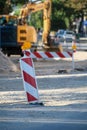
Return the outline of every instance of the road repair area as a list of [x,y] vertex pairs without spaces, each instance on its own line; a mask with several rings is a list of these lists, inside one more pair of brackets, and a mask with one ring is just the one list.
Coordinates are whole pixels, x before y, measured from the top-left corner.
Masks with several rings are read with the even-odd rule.
[[19,61],[20,57],[19,55],[15,55],[10,57],[9,58],[5,56],[0,52],[0,61],[1,59],[0,66],[0,129],[3,130],[15,130],[19,129],[24,130],[50,130],[59,130],[87,130],[87,52],[85,51],[77,51],[74,55],[74,71],[72,68],[72,58],[68,58],[56,60],[54,60],[38,59],[34,60],[34,63],[38,88],[40,102],[41,102],[45,105],[30,105],[27,101],[26,94],[24,90]]

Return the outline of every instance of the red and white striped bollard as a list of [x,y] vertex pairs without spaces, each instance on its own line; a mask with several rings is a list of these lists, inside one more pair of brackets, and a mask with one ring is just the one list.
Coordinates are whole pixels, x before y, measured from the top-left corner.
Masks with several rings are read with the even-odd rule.
[[20,61],[21,70],[22,74],[24,87],[27,97],[28,102],[32,104],[41,104],[41,105],[43,104],[39,102],[39,97],[37,83],[35,75],[34,65],[31,57],[31,55],[30,57],[31,53],[29,50],[30,54],[30,55],[26,56],[25,54],[24,57],[21,58]]

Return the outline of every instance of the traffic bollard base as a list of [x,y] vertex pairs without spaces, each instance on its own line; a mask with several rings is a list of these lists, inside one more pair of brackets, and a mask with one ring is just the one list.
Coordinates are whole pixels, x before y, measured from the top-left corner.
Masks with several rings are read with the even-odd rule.
[[31,102],[33,103],[29,103],[29,105],[35,105],[44,106],[43,102],[33,102],[35,103]]

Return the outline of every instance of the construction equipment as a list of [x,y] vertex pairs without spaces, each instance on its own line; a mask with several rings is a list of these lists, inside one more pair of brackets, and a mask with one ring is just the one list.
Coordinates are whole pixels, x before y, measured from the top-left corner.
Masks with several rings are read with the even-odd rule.
[[9,56],[12,54],[21,54],[22,56],[22,50],[21,48],[23,44],[27,42],[28,44],[33,43],[35,43],[37,40],[37,36],[35,28],[31,26],[25,25],[19,25],[19,21],[18,17],[14,16],[7,15],[3,15],[1,16],[0,14],[0,47],[3,53],[7,54]]
[[38,1],[31,2],[23,6],[23,8],[21,9],[19,18],[21,22],[22,25],[26,23],[26,19],[27,20],[29,15],[31,15],[31,14],[42,10],[43,12],[43,32],[42,41],[44,45],[49,46],[48,40],[50,31],[50,27],[51,23],[50,25],[51,17],[51,6],[52,0],[46,0],[43,2],[39,1],[39,3],[36,2]]
[[[8,15],[8,16],[0,17],[1,21],[4,17],[5,18],[3,23],[0,22],[0,46],[3,52],[6,53],[8,54],[6,55],[21,53],[21,48],[22,46],[22,50],[26,45],[27,50],[29,48],[27,47],[33,46],[37,41],[37,33],[34,27],[32,26],[28,26],[26,20],[27,22],[28,16],[32,13],[34,13],[42,10],[43,12],[43,34],[42,39],[43,45],[43,49],[47,50],[51,50],[55,48],[58,50],[58,45],[55,46],[54,43],[55,43],[53,39],[51,41],[49,37],[50,32],[50,28],[51,24],[50,25],[51,17],[51,8],[52,0],[46,0],[43,2],[39,1],[39,4],[38,1],[32,1],[24,5],[23,8],[21,8],[19,17],[17,17],[13,16],[13,19],[16,19],[16,22],[9,22],[12,17]],[[32,45],[29,45],[30,44]]]

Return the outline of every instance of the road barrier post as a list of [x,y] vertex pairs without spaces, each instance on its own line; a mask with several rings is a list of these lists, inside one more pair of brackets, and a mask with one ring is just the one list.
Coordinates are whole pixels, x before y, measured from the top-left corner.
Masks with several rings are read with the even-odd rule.
[[74,58],[74,50],[72,53],[72,69],[74,72],[75,67]]
[[38,89],[37,83],[35,75],[34,65],[32,59],[30,55],[31,55],[30,51],[27,52],[30,53],[28,56],[24,54],[24,55],[20,60],[20,64],[22,76],[23,79],[24,89],[26,93],[28,102],[33,105],[39,104],[42,105],[42,104],[43,103],[39,102],[39,98]]

